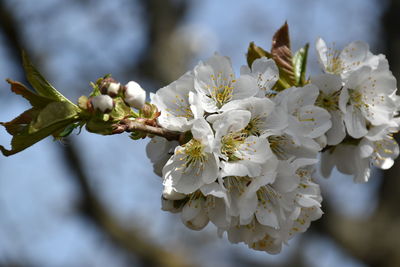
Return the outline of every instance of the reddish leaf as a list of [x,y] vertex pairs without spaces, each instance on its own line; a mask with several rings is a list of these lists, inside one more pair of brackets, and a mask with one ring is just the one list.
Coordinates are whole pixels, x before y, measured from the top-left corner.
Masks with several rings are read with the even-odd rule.
[[288,25],[286,21],[285,23],[274,35],[272,41],[272,45],[271,52],[272,56],[279,68],[280,72],[280,76],[287,84],[291,85],[295,85],[295,77],[293,63],[293,58],[290,46],[290,41]]
[[30,102],[33,107],[42,108],[46,106],[48,104],[54,100],[52,100],[38,95],[32,91],[27,88],[26,86],[19,82],[11,80],[12,79],[6,79],[6,80],[11,86],[11,90],[15,93],[22,96]]

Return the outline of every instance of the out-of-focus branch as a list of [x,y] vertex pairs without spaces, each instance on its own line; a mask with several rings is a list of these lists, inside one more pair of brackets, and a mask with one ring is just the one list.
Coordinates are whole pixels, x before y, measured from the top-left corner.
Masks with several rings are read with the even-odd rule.
[[68,164],[68,169],[72,171],[82,193],[81,206],[82,214],[92,221],[99,227],[117,244],[122,248],[138,257],[143,266],[166,266],[170,267],[181,266],[189,266],[189,264],[181,257],[176,254],[167,251],[156,245],[144,236],[143,232],[132,227],[128,229],[121,225],[112,214],[110,214],[94,193],[88,182],[88,179],[84,171],[79,154],[76,150],[72,142],[63,148],[66,163]]
[[18,28],[16,19],[8,9],[4,0],[0,0],[0,25],[1,29],[6,37],[6,41],[8,44],[9,50],[17,61],[19,63],[20,56],[21,50],[19,50],[23,47],[22,42],[22,41],[18,33],[19,33],[19,29]]
[[21,52],[25,47],[25,51],[28,48],[23,45],[23,41],[16,18],[14,17],[12,12],[8,8],[5,0],[0,0],[0,29],[4,34],[6,43],[9,49],[8,50],[16,66],[19,71],[21,78],[18,79],[22,82],[26,84],[25,78],[23,74],[23,70],[21,62]]
[[369,266],[386,266],[391,267],[400,266],[399,240],[400,232],[400,220],[399,216],[395,214],[387,207],[382,204],[370,218],[353,218],[350,216],[343,216],[327,205],[327,201],[324,201],[324,209],[325,213],[322,219],[314,223],[313,229],[320,233],[328,236],[348,253]]
[[139,73],[141,78],[145,77],[160,84],[166,84],[183,74],[186,68],[187,58],[181,58],[186,55],[182,52],[186,49],[173,41],[174,34],[183,18],[187,9],[188,1],[182,0],[167,0],[163,1],[155,0],[141,0],[140,2],[144,8],[146,21],[148,26],[148,38],[146,47],[142,57],[134,68]]

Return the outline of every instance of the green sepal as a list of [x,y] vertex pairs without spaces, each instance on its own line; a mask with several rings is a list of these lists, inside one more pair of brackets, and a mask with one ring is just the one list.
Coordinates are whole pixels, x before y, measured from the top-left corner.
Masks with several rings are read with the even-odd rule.
[[296,52],[293,57],[293,62],[295,78],[296,86],[303,86],[307,83],[306,76],[306,70],[308,53],[309,45],[307,42],[307,44]]
[[89,95],[90,97],[94,96],[101,95],[101,92],[99,87],[97,83],[90,82],[90,86],[94,89],[93,90]]
[[135,112],[128,106],[125,103],[122,98],[118,97],[113,99],[115,104],[115,105],[113,109],[109,114],[112,119],[116,121],[126,118],[126,117],[137,116]]

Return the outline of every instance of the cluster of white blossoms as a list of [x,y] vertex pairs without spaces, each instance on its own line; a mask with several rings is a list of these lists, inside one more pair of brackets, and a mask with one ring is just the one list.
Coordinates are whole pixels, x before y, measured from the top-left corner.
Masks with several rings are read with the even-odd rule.
[[180,144],[176,141],[171,142],[161,137],[154,137],[147,147],[147,153],[154,165],[154,171],[163,178],[162,206],[164,210],[181,214],[182,222],[191,229],[200,230],[211,221],[217,228],[220,235],[226,232],[230,242],[235,243],[243,242],[251,248],[279,254],[283,243],[287,243],[295,234],[306,230],[312,221],[322,217],[320,187],[312,178],[315,171],[315,164],[321,159],[323,174],[328,176],[335,165],[340,172],[354,175],[356,182],[368,181],[371,164],[384,169],[391,167],[393,160],[398,154],[398,147],[391,134],[399,129],[397,114],[399,107],[395,80],[388,68],[387,60],[381,55],[372,55],[365,43],[359,42],[350,43],[341,53],[329,50],[320,38],[317,42],[317,50],[324,74],[314,77],[303,87],[293,87],[277,92],[273,88],[279,77],[279,71],[274,60],[263,57],[255,60],[250,67],[243,66],[239,77],[235,76],[229,58],[216,54],[205,62],[201,62],[192,70],[151,96],[151,100],[161,113],[157,123],[165,129],[185,133],[185,140]]
[[397,95],[396,80],[389,69],[388,62],[384,55],[372,55],[367,44],[361,41],[350,43],[340,52],[328,48],[322,39],[318,39],[316,45],[320,63],[325,73],[310,80],[320,88],[320,95],[317,101],[317,105],[329,111],[332,117],[332,128],[327,132],[326,139],[327,146],[321,157],[321,169],[324,176],[328,177],[335,165],[340,172],[354,176],[355,182],[367,182],[370,176],[370,164],[382,169],[387,169],[391,167],[399,153],[398,145],[392,135],[398,131],[400,122],[398,116],[400,101]]

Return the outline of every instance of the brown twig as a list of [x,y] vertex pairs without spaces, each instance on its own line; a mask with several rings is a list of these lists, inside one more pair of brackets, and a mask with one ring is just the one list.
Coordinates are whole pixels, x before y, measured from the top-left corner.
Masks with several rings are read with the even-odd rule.
[[184,134],[179,132],[171,131],[161,127],[152,126],[140,121],[128,119],[123,119],[125,120],[121,120],[119,124],[115,125],[115,128],[114,133],[131,132],[137,131],[146,133],[166,138],[167,140],[172,141],[176,140],[177,141],[182,141]]

